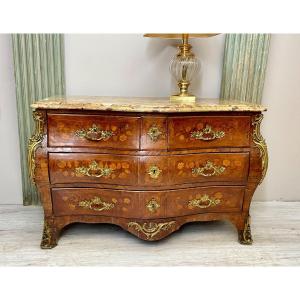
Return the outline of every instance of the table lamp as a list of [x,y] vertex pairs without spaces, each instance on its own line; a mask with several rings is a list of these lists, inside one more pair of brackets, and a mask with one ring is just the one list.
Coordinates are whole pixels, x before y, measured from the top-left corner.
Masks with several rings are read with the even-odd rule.
[[194,76],[199,68],[199,62],[191,50],[192,47],[189,43],[189,38],[203,38],[212,37],[218,34],[203,34],[195,33],[191,34],[185,33],[149,33],[144,35],[144,37],[158,38],[171,39],[182,39],[182,44],[178,45],[179,51],[170,62],[170,71],[175,78],[177,82],[179,89],[179,93],[175,95],[170,96],[170,100],[173,101],[193,102],[197,99],[195,96],[188,93],[188,88]]

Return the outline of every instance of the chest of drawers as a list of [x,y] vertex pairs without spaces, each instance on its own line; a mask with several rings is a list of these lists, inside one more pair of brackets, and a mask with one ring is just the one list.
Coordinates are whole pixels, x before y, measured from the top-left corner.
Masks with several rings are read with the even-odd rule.
[[238,231],[239,241],[243,244],[252,244],[249,211],[251,199],[257,185],[264,179],[268,161],[266,144],[260,133],[263,107],[235,102],[231,103],[220,100],[200,100],[193,104],[173,103],[166,99],[142,98],[121,99],[102,97],[70,97],[46,99],[33,104],[36,131],[29,142],[29,163],[30,175],[41,195],[45,218],[41,248],[51,248],[57,245],[60,232],[66,225],[77,222],[96,223],[110,223],[118,225],[140,238],[149,241],[159,240],[177,230],[186,222],[218,220],[227,220],[233,223]]

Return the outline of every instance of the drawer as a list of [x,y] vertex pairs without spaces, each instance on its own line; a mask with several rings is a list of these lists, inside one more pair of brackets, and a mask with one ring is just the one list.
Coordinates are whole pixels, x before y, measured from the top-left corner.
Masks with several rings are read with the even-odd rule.
[[197,116],[193,116],[189,117],[173,117],[169,118],[169,149],[183,149],[202,148],[225,147],[249,147],[250,117],[246,116],[235,116],[231,117],[227,116],[220,116],[216,117],[212,116],[201,117]]
[[58,188],[52,190],[53,211],[56,216],[71,215],[105,215],[117,217],[134,218],[147,218],[147,219],[164,217],[166,204],[164,192],[147,192],[147,193],[132,191],[125,191],[105,189],[85,188]]
[[158,149],[166,150],[168,146],[167,139],[167,118],[163,117],[143,117],[142,120],[141,144],[141,149],[144,150],[160,150]]
[[49,153],[49,161],[50,179],[51,183],[77,183],[81,182],[92,183],[100,183],[124,185],[136,185],[138,181],[138,161],[136,157],[123,155],[116,155],[76,153]]
[[175,184],[210,182],[218,182],[227,183],[234,182],[244,184],[247,180],[249,164],[249,153],[202,153],[204,154],[182,155],[169,156],[169,179],[170,183]]
[[193,188],[187,189],[175,190],[167,192],[167,217],[172,217],[188,215],[201,213],[212,212],[237,212],[241,211],[244,195],[244,187],[227,187],[221,186],[217,187],[213,187]]
[[140,158],[139,185],[144,186],[154,186],[173,185],[208,182],[237,183],[244,184],[247,180],[249,164],[249,153],[202,153],[200,154],[179,155],[161,156],[145,156]]
[[64,114],[48,114],[48,142],[50,147],[80,147],[103,148],[128,149],[139,149],[140,125],[140,118],[136,117],[109,116],[95,115]]
[[237,212],[241,210],[244,196],[244,187],[229,187],[216,186],[212,187],[194,188],[167,191],[144,192],[130,191],[125,191],[106,189],[84,188],[53,188],[52,193],[53,211],[55,216],[74,215],[105,215],[115,217],[147,219],[151,219],[189,215],[208,212]]

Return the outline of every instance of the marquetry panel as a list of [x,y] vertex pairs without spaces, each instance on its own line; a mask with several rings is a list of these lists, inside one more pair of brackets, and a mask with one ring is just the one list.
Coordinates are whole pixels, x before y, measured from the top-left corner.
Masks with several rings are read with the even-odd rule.
[[96,115],[61,114],[48,114],[48,134],[49,146],[54,147],[82,147],[103,148],[126,149],[138,149],[139,145],[140,131],[139,118],[133,117],[110,116]]
[[171,156],[169,159],[169,172],[170,176],[169,180],[174,184],[205,182],[227,182],[240,183],[242,184],[246,182],[248,174],[249,160],[249,153],[208,153],[206,154],[180,155]]
[[175,117],[169,119],[169,149],[211,148],[218,147],[245,147],[249,146],[250,140],[249,142],[250,119],[249,117],[213,116],[209,117],[205,116],[197,116],[195,117],[192,116],[188,117]]
[[138,163],[136,157],[125,156],[93,154],[73,153],[68,154],[66,153],[50,153],[49,155],[50,183],[74,183],[78,182],[95,183],[102,183],[126,185],[132,185],[137,184],[138,170]]
[[200,213],[211,212],[237,212],[241,211],[244,194],[244,187],[222,186],[216,186],[212,187],[206,187],[186,189],[173,191],[169,191],[167,194],[167,216],[169,217],[189,215]]

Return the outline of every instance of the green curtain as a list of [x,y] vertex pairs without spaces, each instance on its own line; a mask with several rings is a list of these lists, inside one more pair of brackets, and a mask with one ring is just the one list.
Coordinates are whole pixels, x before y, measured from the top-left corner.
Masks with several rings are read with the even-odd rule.
[[39,99],[56,95],[65,95],[64,56],[64,44],[63,35],[59,34],[13,34],[12,39],[14,63],[14,68],[16,88],[16,95],[18,115],[19,136],[21,157],[23,200],[24,205],[40,204],[39,196],[35,187],[30,181],[28,176],[27,155],[27,149],[28,141],[31,136],[34,129],[34,123],[32,117],[32,111],[30,104]]
[[221,88],[221,98],[238,100],[244,102],[261,103],[264,82],[270,41],[270,34],[227,34],[225,40],[224,58],[223,65],[223,70]]

